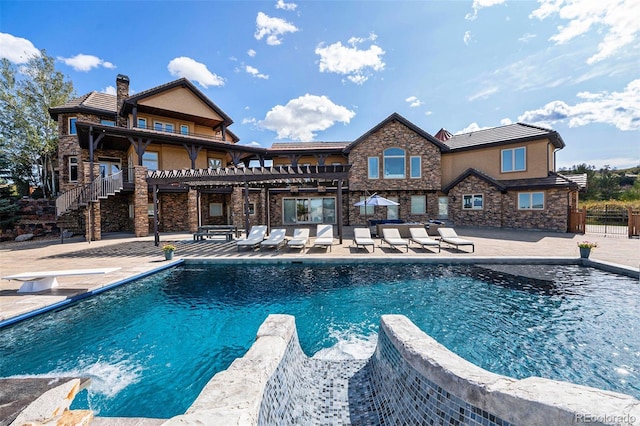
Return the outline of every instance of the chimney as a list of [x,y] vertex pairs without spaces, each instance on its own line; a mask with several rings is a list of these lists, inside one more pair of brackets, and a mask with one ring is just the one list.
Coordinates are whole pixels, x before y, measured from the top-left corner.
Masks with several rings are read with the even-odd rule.
[[130,81],[128,76],[120,74],[118,74],[116,78],[117,105],[116,125],[119,127],[127,127],[127,118],[120,115],[125,99],[129,97],[129,83]]

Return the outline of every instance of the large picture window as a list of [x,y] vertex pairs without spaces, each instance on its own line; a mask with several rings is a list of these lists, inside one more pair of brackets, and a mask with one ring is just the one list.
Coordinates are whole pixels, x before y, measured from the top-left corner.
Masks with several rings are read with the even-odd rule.
[[149,151],[144,153],[142,158],[143,162],[143,166],[148,167],[146,168],[150,171],[157,170],[159,169],[159,159],[158,152]]
[[479,210],[483,209],[483,194],[465,194],[462,198],[462,208],[465,210]]
[[336,220],[336,205],[335,198],[331,197],[311,197],[307,198],[287,198],[283,199],[283,224],[320,223],[334,224]]
[[377,157],[369,157],[368,160],[368,178],[371,179],[378,179],[379,177],[379,158]]
[[518,210],[544,210],[544,192],[528,192],[526,193],[518,193]]
[[384,179],[394,179],[405,178],[405,150],[398,148],[390,148],[384,151]]
[[526,147],[519,147],[519,148],[509,149],[502,150],[502,162],[501,168],[502,172],[526,171]]

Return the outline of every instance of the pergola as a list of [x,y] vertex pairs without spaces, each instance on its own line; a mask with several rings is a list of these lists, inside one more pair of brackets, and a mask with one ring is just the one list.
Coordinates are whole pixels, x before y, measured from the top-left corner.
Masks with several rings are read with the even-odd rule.
[[159,245],[158,214],[158,190],[160,185],[185,185],[196,188],[205,187],[218,187],[243,186],[245,199],[244,218],[245,231],[249,233],[249,186],[287,185],[308,184],[309,180],[337,182],[337,217],[338,233],[341,244],[343,239],[342,194],[343,183],[348,179],[349,165],[325,165],[323,166],[290,166],[239,168],[234,167],[210,169],[157,170],[148,172],[147,183],[153,188],[154,222],[155,246]]

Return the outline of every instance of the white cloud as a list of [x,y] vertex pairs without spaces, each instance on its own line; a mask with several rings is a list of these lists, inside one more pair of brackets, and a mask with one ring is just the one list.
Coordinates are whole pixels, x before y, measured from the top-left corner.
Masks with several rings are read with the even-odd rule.
[[473,13],[468,13],[465,17],[466,20],[475,20],[477,17],[479,9],[498,5],[503,3],[507,0],[474,0],[472,5]]
[[247,65],[245,68],[246,72],[252,75],[257,78],[263,79],[267,79],[270,77],[267,75],[263,74],[259,72],[259,70],[251,66]]
[[247,55],[253,58],[254,57],[256,56],[256,51],[252,49],[250,49],[247,51]]
[[[257,122],[257,120],[255,118],[251,117],[247,118],[244,118],[241,123],[242,124],[256,124]],[[247,109],[249,108],[244,108]]]
[[0,33],[0,58],[6,58],[11,62],[17,64],[22,64],[27,63],[30,58],[36,56],[40,56],[40,52],[28,39],[17,37],[7,33]]
[[504,126],[508,125],[513,124],[512,120],[508,118],[504,118],[500,120],[500,124]]
[[467,31],[464,33],[463,40],[466,46],[467,44],[468,46],[470,39],[471,41],[471,32],[469,31]]
[[183,77],[199,83],[202,87],[207,88],[210,86],[224,86],[224,78],[210,72],[205,65],[187,57],[177,57],[170,61],[167,67],[172,76]]
[[427,116],[429,116],[433,114],[433,112],[431,111],[426,111],[425,114]]
[[246,146],[261,147],[261,144],[259,142],[255,141],[251,141],[251,142],[243,144],[244,145]]
[[101,66],[108,69],[113,69],[116,67],[111,62],[105,61],[93,55],[79,54],[69,58],[60,57],[56,58],[61,61],[67,65],[72,67],[75,71],[82,72],[87,72],[94,68],[97,68]]
[[276,8],[279,9],[291,11],[295,10],[297,8],[297,4],[293,3],[285,3],[284,0],[278,0],[276,4]]
[[524,33],[519,39],[518,37],[518,41],[525,43],[527,43],[532,39],[536,37],[536,34],[528,33]]
[[468,97],[468,101],[473,101],[477,99],[483,99],[487,98],[498,91],[498,87],[496,86],[490,86],[492,87],[485,88],[474,94]]
[[356,84],[363,84],[368,78],[371,70],[376,71],[380,71],[384,69],[385,64],[382,60],[382,56],[386,53],[378,46],[373,44],[366,50],[361,50],[356,47],[356,44],[371,40],[375,40],[376,34],[372,34],[366,39],[353,37],[348,40],[351,47],[343,46],[341,42],[337,42],[328,46],[321,42],[314,52],[321,57],[319,67],[320,72],[328,72],[346,75],[349,80]]
[[258,123],[260,127],[277,132],[277,139],[312,140],[315,136],[315,132],[328,129],[337,122],[348,124],[356,113],[343,106],[336,105],[328,97],[306,94],[298,98],[290,100],[285,106],[277,105],[266,114],[265,119]]
[[557,122],[568,122],[569,127],[579,127],[594,123],[601,123],[611,125],[622,131],[635,131],[640,130],[640,79],[636,79],[628,84],[622,92],[609,92],[605,91],[597,93],[585,92],[579,92],[576,96],[585,101],[570,105],[563,101],[557,100],[548,103],[541,108],[524,112],[517,120],[548,126]]
[[483,127],[479,126],[476,122],[473,122],[465,128],[459,131],[454,133],[454,134],[458,135],[459,134],[469,133],[481,130],[492,128],[493,127]]
[[100,92],[107,94],[113,95],[117,95],[117,91],[115,87],[111,86],[107,86]]
[[424,103],[418,99],[418,98],[414,96],[411,96],[405,99],[405,101],[411,105],[408,105],[412,108],[418,107],[422,105]]
[[590,31],[595,31],[599,34],[605,34],[602,40],[598,45],[598,52],[587,59],[587,64],[593,64],[614,56],[620,49],[635,42],[640,31],[639,19],[640,13],[640,2],[633,0],[614,0],[604,1],[582,0],[538,0],[541,5],[530,14],[530,18],[537,18],[543,20],[556,14],[562,19],[569,21],[567,25],[558,26],[558,32],[549,39],[557,44],[563,44]]
[[260,40],[266,36],[266,41],[268,45],[280,45],[282,41],[281,36],[287,33],[293,33],[298,31],[298,28],[283,19],[271,17],[259,11],[256,20],[256,32],[253,36],[258,40]]

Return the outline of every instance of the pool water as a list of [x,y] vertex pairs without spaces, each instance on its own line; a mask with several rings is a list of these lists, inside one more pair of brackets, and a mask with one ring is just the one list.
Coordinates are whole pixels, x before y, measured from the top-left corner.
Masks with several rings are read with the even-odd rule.
[[256,331],[269,313],[294,314],[302,348],[309,356],[367,358],[374,349],[381,314],[404,314],[422,330],[459,355],[492,372],[515,377],[541,376],[640,396],[640,289],[637,280],[579,266],[485,265],[444,266],[421,264],[292,265],[228,265],[189,265],[168,270],[128,284],[60,311],[41,315],[0,330],[0,376],[91,376],[92,388],[79,394],[72,408],[92,408],[99,416],[135,416],[165,418],[184,413],[214,374],[228,367],[234,359],[243,355],[255,339]]

